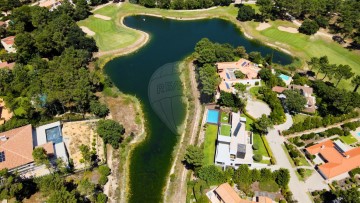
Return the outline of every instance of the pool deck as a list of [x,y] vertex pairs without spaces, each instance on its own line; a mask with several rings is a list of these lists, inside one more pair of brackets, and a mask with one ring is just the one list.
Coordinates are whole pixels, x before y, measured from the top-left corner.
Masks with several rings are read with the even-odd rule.
[[355,137],[358,141],[359,143],[360,141],[360,136],[357,134],[360,133],[360,127],[359,127],[354,131],[349,132],[352,133],[350,134],[354,136],[352,137]]

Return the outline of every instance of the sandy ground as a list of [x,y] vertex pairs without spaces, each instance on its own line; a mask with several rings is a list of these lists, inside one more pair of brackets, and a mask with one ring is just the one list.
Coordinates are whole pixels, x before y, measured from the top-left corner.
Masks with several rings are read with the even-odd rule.
[[104,153],[104,148],[102,139],[97,135],[95,131],[96,127],[96,120],[92,120],[88,121],[68,122],[63,124],[63,128],[62,131],[66,146],[69,151],[70,158],[73,159],[75,169],[80,169],[84,167],[84,164],[80,163],[80,159],[83,159],[79,148],[82,144],[89,146],[92,150],[92,142],[96,142],[96,152],[100,160],[103,161],[105,160]]
[[4,123],[1,122],[9,120],[13,115],[13,114],[10,110],[5,107],[5,103],[1,98],[0,100],[0,107],[4,107],[2,109],[0,121],[0,125]]
[[80,27],[84,33],[85,33],[90,36],[94,36],[96,33],[91,30],[87,27],[83,26],[80,26]]
[[105,20],[111,20],[111,18],[110,17],[98,14],[95,14],[94,17]]
[[266,29],[272,26],[268,23],[260,23],[256,29],[256,30],[261,31]]
[[278,26],[278,28],[281,32],[282,31],[290,33],[299,33],[297,28],[290,27]]

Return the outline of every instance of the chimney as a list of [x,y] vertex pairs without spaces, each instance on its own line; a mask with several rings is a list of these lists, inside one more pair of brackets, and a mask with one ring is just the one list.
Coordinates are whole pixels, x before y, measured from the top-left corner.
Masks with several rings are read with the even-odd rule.
[[323,145],[322,144],[321,149],[324,149],[325,147],[325,145]]
[[350,155],[346,155],[346,158],[349,159],[350,157]]

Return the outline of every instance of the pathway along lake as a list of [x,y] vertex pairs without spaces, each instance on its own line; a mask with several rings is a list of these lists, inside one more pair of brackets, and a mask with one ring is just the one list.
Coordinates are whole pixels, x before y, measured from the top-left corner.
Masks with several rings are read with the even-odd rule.
[[[130,165],[130,186],[131,196],[129,196],[129,202],[135,203],[146,202],[161,202],[163,199],[162,194],[173,159],[172,158],[173,149],[177,142],[180,136],[172,133],[160,119],[152,109],[148,97],[148,87],[149,81],[153,73],[159,68],[165,64],[182,60],[183,58],[193,52],[195,44],[201,39],[206,37],[215,42],[222,43],[229,43],[234,46],[240,45],[245,47],[248,53],[252,51],[257,51],[261,52],[263,56],[273,53],[273,61],[282,64],[290,64],[293,57],[268,47],[247,39],[232,23],[221,19],[209,19],[189,21],[180,21],[147,16],[129,16],[124,19],[124,24],[129,27],[144,31],[150,34],[150,40],[148,44],[137,52],[129,55],[116,58],[107,63],[105,67],[105,72],[119,89],[126,94],[134,95],[142,101],[146,122],[146,129],[147,135],[146,139],[133,150]],[[186,109],[186,105],[179,105],[180,115],[183,121]]]

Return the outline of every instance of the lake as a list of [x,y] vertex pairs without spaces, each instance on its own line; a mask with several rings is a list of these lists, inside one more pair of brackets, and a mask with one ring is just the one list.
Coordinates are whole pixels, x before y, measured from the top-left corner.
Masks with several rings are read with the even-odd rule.
[[[201,39],[206,37],[215,42],[224,43],[229,43],[234,46],[244,46],[248,53],[252,51],[259,51],[264,56],[268,54],[273,54],[273,61],[282,64],[288,64],[292,62],[292,57],[284,53],[278,51],[271,48],[247,39],[232,23],[221,19],[209,19],[190,21],[180,21],[147,16],[129,16],[124,19],[124,24],[129,27],[144,31],[150,34],[150,39],[149,43],[138,51],[132,54],[113,59],[105,65],[105,72],[119,89],[126,94],[135,95],[142,103],[146,121],[146,129],[147,135],[146,139],[133,150],[130,165],[130,191],[129,202],[137,203],[144,202],[160,202],[163,200],[162,193],[166,182],[166,178],[170,170],[173,159],[172,158],[173,149],[177,142],[180,136],[170,130],[151,108],[148,96],[148,87],[149,81],[154,72],[165,64],[182,60],[188,55],[193,52],[195,44]],[[178,105],[174,108],[177,112],[178,117],[177,121],[183,120],[187,106],[178,101]]]

